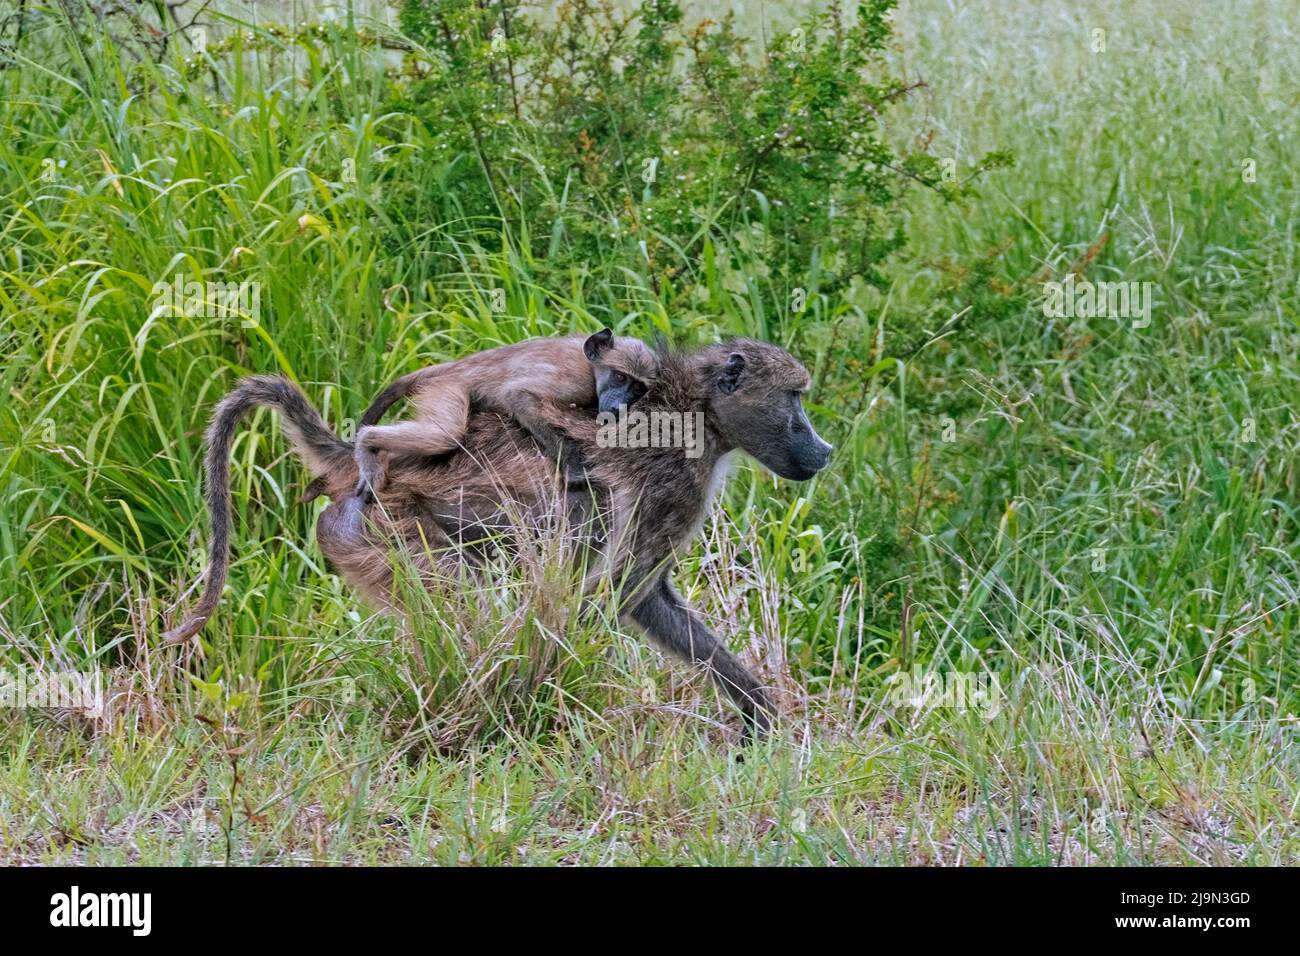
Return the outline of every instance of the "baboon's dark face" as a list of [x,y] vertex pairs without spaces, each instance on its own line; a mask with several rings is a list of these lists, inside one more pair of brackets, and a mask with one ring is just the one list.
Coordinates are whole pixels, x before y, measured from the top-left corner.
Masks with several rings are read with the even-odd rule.
[[783,349],[762,343],[743,341],[725,346],[729,351],[716,353],[715,388],[710,404],[711,416],[726,442],[745,451],[781,477],[800,481],[810,479],[827,465],[832,448],[814,430],[802,405],[802,396],[811,379],[803,366]]
[[616,412],[620,407],[629,406],[645,395],[656,369],[656,359],[648,347],[635,339],[616,339],[609,328],[588,337],[584,345],[584,353],[592,365],[595,381],[598,412]]
[[622,406],[629,406],[645,395],[647,388],[645,383],[620,370],[598,365],[594,369],[599,412],[615,412]]

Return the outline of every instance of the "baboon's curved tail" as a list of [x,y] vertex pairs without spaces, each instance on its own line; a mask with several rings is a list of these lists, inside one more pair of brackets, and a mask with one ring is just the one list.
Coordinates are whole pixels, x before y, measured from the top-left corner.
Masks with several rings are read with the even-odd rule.
[[256,407],[273,407],[282,414],[284,429],[295,451],[315,475],[351,466],[353,447],[335,435],[297,387],[285,379],[273,376],[252,376],[242,380],[216,407],[206,435],[205,494],[211,517],[211,533],[209,567],[203,594],[189,616],[177,628],[164,634],[165,641],[176,642],[187,640],[202,628],[219,602],[228,573],[231,512],[229,473],[229,458],[236,425],[247,412]]
[[401,377],[384,389],[363,414],[360,423],[360,427],[376,425],[388,409],[398,401],[409,396],[419,384],[428,379],[436,376],[451,363],[426,367]]

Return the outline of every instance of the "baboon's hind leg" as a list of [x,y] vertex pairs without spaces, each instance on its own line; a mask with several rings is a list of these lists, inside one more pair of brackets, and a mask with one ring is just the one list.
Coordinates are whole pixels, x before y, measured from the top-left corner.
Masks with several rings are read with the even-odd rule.
[[333,569],[351,585],[359,590],[376,606],[400,605],[402,594],[395,587],[394,561],[401,561],[417,578],[437,574],[440,554],[453,544],[437,521],[407,512],[405,516],[389,515],[378,509],[366,505],[360,496],[352,495],[332,504],[322,512],[317,528],[317,543]]
[[375,490],[381,489],[383,477],[378,456],[381,451],[391,455],[435,455],[458,449],[468,426],[469,397],[462,389],[438,389],[419,400],[419,418],[390,425],[364,426],[358,431],[355,454],[359,474],[357,492],[366,502],[373,501]]

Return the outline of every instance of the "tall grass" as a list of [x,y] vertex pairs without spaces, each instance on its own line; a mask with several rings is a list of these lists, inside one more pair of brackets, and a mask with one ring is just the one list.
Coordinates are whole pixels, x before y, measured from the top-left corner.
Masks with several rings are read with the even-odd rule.
[[[771,314],[760,276],[695,262],[674,288],[614,257],[572,273],[562,288],[521,253],[486,253],[448,195],[434,219],[389,224],[385,188],[437,192],[437,166],[414,160],[437,148],[438,132],[385,109],[384,55],[344,31],[329,34],[308,51],[223,58],[191,78],[179,57],[156,64],[125,59],[105,40],[72,47],[54,23],[27,44],[0,77],[0,638],[7,667],[116,668],[106,717],[89,721],[71,714],[0,714],[0,857],[44,862],[1294,863],[1297,829],[1297,209],[1300,12],[1281,0],[1212,9],[1189,0],[966,4],[906,1],[897,15],[899,68],[924,85],[891,130],[901,142],[934,130],[933,152],[956,159],[958,173],[987,150],[1010,149],[1017,167],[981,180],[980,197],[959,209],[917,193],[908,203],[908,255],[892,266],[887,290],[853,289],[794,318]],[[615,624],[570,626],[565,581],[516,568],[486,592],[486,612],[456,581],[434,593],[413,624],[362,609],[327,570],[311,543],[318,506],[295,505],[303,477],[271,420],[256,416],[239,435],[232,470],[238,525],[230,588],[200,647],[178,651],[157,643],[165,619],[202,565],[201,433],[208,409],[238,374],[273,370],[297,380],[342,432],[383,384],[419,364],[513,340],[613,320],[633,334],[667,328],[684,339],[744,332],[792,344],[815,370],[817,426],[838,446],[827,475],[793,487],[744,465],[681,571],[681,589],[782,693],[784,728],[738,764],[726,747],[728,714],[690,671],[668,665]],[[1153,282],[1156,307],[1149,328],[1114,319],[1053,319],[1017,292],[1074,269],[1095,278]],[[149,291],[179,270],[262,284],[261,321],[158,314]],[[913,667],[996,676],[1004,695],[997,712],[907,706],[889,680]],[[379,243],[387,225],[430,231],[451,251],[437,262]],[[997,295],[948,303],[953,277],[990,269]],[[913,352],[917,326],[958,313],[951,332]],[[23,51],[54,49],[76,69],[55,72]],[[358,183],[344,182],[342,161],[357,157]],[[159,92],[136,97],[139,70]]]

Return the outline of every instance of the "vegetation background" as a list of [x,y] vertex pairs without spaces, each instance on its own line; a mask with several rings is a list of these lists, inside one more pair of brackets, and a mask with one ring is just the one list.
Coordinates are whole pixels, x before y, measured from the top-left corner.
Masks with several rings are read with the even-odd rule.
[[[3,862],[1292,864],[1300,847],[1297,730],[1297,294],[1300,8],[1284,0],[1209,5],[1190,0],[872,1],[837,12],[817,5],[409,2],[394,8],[236,2],[104,8],[80,0],[0,2],[0,357],[0,664],[11,674],[100,669],[109,690],[103,713],[0,708],[0,858]],[[814,369],[813,419],[838,449],[822,477],[794,486],[743,463],[678,583],[783,698],[782,731],[736,761],[733,718],[702,681],[619,628],[570,626],[573,584],[539,552],[506,569],[484,605],[450,581],[407,627],[363,609],[324,568],[311,540],[321,505],[294,504],[305,479],[268,414],[249,420],[232,463],[238,526],[228,597],[198,646],[160,644],[204,560],[200,433],[213,402],[247,371],[292,376],[344,434],[379,388],[406,370],[512,340],[603,325],[688,346],[742,333],[787,345]],[[1044,316],[1042,285],[1067,276],[1153,284],[1152,321]],[[158,306],[154,283],[184,280],[259,282],[257,315],[174,314]],[[920,693],[956,676],[997,693],[977,702]]]

